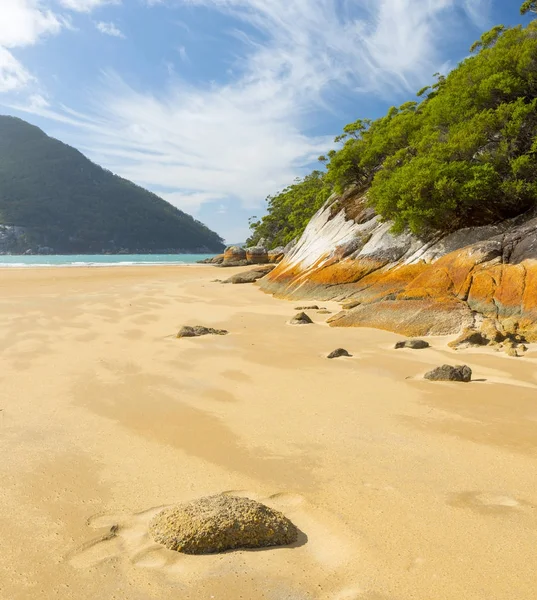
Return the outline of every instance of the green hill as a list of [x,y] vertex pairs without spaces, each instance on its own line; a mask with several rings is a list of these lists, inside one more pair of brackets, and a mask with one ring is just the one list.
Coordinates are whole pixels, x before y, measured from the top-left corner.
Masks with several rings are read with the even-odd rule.
[[[14,252],[46,246],[58,253],[93,253],[127,251],[145,253],[170,252],[220,252],[223,248],[222,239],[207,227],[150,192],[96,165],[77,150],[47,135],[40,129],[20,119],[7,116],[0,116],[0,225],[17,226],[3,229],[3,250]],[[17,235],[5,235],[13,231]]]

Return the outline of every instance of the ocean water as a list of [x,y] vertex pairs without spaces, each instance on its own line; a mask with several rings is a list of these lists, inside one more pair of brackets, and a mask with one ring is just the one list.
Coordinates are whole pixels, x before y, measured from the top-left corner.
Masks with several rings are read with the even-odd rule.
[[161,254],[147,254],[143,255],[0,255],[0,268],[9,267],[13,268],[36,267],[91,267],[153,265],[192,265],[201,260],[214,256],[214,254],[179,254],[175,255]]

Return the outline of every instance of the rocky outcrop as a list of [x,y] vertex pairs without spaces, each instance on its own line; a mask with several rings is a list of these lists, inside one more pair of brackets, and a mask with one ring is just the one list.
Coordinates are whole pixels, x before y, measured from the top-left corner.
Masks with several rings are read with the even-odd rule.
[[217,495],[196,500],[189,503],[165,509],[153,518],[149,526],[149,533],[153,540],[171,550],[188,554],[207,554],[224,552],[228,550],[282,546],[294,543],[298,537],[298,531],[295,525],[281,513],[251,499],[224,495]]
[[478,332],[485,320],[492,320],[509,335],[523,334],[527,341],[537,340],[537,213],[528,214],[494,225],[463,229],[450,234],[439,234],[422,240],[408,233],[393,235],[390,231],[390,223],[383,223],[367,204],[364,196],[352,190],[340,197],[334,195],[312,219],[300,240],[273,272],[259,283],[265,291],[287,299],[337,300],[345,302],[347,309],[333,316],[328,322],[333,326],[357,326],[382,328],[412,337],[459,333],[468,327]]

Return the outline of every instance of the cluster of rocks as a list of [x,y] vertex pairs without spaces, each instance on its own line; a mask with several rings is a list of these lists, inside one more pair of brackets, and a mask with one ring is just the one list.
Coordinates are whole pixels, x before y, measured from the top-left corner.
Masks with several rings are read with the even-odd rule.
[[249,498],[231,496],[222,494],[199,499],[188,503],[165,509],[156,515],[149,524],[149,533],[154,541],[171,550],[188,554],[208,554],[225,552],[229,550],[259,548],[290,545],[298,540],[298,528],[281,513]]
[[226,248],[224,253],[198,262],[205,264],[212,264],[223,267],[236,267],[252,265],[277,264],[284,258],[286,248],[280,247],[270,250],[262,245],[245,248],[239,246],[230,246]]
[[508,356],[515,357],[523,356],[527,351],[526,340],[525,336],[517,332],[517,327],[510,328],[508,322],[499,323],[501,322],[491,319],[484,319],[478,327],[474,327],[466,328],[458,338],[448,345],[455,349],[462,349],[471,347],[488,346],[492,347],[498,351],[504,351]]

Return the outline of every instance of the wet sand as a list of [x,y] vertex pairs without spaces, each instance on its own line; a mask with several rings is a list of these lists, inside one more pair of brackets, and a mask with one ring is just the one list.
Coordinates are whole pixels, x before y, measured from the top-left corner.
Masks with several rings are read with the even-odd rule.
[[[10,269],[0,270],[0,523],[3,546],[0,556],[0,599],[5,600],[149,600],[153,599],[288,600],[529,600],[536,597],[537,471],[537,352],[532,347],[526,358],[515,359],[487,350],[452,351],[444,339],[432,339],[433,349],[417,351],[392,349],[399,336],[376,330],[328,328],[325,316],[309,310],[315,325],[287,326],[299,303],[273,299],[251,285],[221,285],[210,281],[239,270],[198,267]],[[161,507],[224,491],[247,495],[282,510],[303,532],[295,547],[198,557],[179,555],[156,545],[147,537],[147,522]],[[419,379],[426,370],[443,363],[471,365],[476,380],[470,384],[429,383]],[[177,340],[174,334],[186,323],[229,329],[229,336]],[[339,346],[348,349],[354,357],[327,361],[325,355]],[[332,311],[339,305],[321,303]]]

